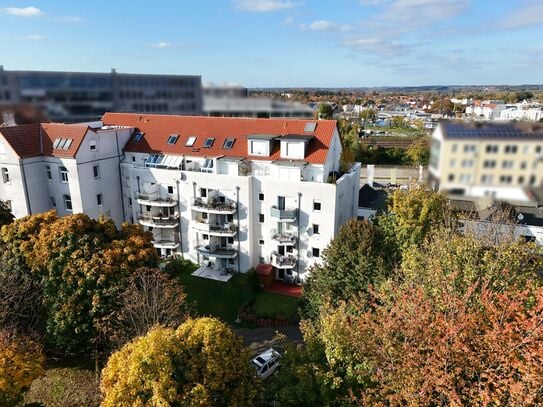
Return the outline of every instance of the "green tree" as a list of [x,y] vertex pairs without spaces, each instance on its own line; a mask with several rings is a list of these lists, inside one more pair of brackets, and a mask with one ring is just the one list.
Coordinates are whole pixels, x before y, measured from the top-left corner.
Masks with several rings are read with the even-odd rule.
[[44,373],[43,366],[45,358],[38,343],[29,338],[27,332],[25,335],[17,334],[11,331],[2,330],[0,333],[0,406],[16,406],[22,399],[24,392],[30,388],[32,381]]
[[0,226],[8,224],[12,222],[14,218],[10,208],[6,202],[0,200]]
[[320,119],[333,119],[333,114],[334,110],[332,106],[330,104],[326,103],[321,103],[318,105],[318,109],[317,111],[319,120]]
[[228,326],[216,319],[211,318],[189,319],[176,329],[157,327],[144,336],[134,340],[112,355],[102,373],[101,388],[104,395],[103,406],[165,405],[176,405],[199,406],[205,405],[224,406],[252,406],[258,403],[261,392],[260,385],[255,373],[249,363],[249,352],[242,346],[242,342]]
[[360,118],[366,123],[372,123],[376,120],[377,116],[375,110],[371,108],[367,108],[369,109],[364,109],[360,114]]
[[430,190],[418,185],[413,185],[407,190],[395,190],[389,198],[388,213],[380,216],[376,219],[376,223],[381,230],[385,233],[387,240],[395,242],[400,252],[412,245],[417,245],[421,244],[432,229],[444,226],[449,226],[454,227],[456,223],[455,216],[449,206],[445,196],[437,192]]
[[405,154],[411,159],[412,164],[425,166],[428,165],[430,153],[429,141],[425,138],[419,137],[410,145]]
[[368,291],[370,285],[378,283],[388,276],[396,259],[392,251],[380,230],[367,221],[359,221],[353,219],[344,224],[335,238],[323,252],[322,263],[312,267],[308,278],[305,284],[302,302],[302,310],[305,317],[314,318],[318,315],[320,307],[328,302],[334,304]]

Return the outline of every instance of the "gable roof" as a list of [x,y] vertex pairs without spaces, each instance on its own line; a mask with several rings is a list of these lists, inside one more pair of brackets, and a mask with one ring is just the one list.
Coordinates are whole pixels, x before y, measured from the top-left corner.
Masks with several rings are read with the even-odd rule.
[[[145,134],[140,142],[134,142],[132,137],[126,144],[125,151],[130,152],[171,154],[176,155],[243,157],[249,157],[247,139],[256,135],[273,135],[279,138],[285,136],[295,134],[314,137],[309,143],[304,160],[310,163],[319,164],[325,163],[336,125],[335,120],[292,119],[227,118],[223,117],[188,116],[150,114],[106,113],[102,119],[105,125],[119,125],[133,127]],[[257,156],[250,156],[251,159],[266,160],[280,160],[280,150],[279,143],[276,143],[269,157]],[[318,123],[314,132],[305,133],[304,128],[309,121]],[[231,149],[223,149],[224,141],[229,138],[236,139]],[[167,144],[168,137],[173,134],[178,134],[180,139],[174,144]],[[203,148],[204,143],[207,138],[215,138],[213,145],[209,148]],[[191,136],[195,136],[196,140],[191,147],[185,146],[187,139]]]
[[[86,125],[77,125],[57,123],[45,123],[43,124],[32,124],[7,127],[0,128],[0,132],[16,153],[21,158],[26,158],[44,155],[44,156],[65,157],[74,157],[86,134],[91,129]],[[57,138],[73,139],[69,147],[65,150],[52,148]]]

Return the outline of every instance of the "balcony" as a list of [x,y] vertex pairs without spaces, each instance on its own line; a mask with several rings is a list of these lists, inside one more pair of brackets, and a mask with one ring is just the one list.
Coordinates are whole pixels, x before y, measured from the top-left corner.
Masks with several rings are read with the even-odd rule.
[[154,239],[153,240],[153,245],[155,248],[176,249],[180,246],[179,239],[175,238],[170,239],[162,237],[158,237]]
[[139,223],[144,226],[160,228],[173,228],[179,226],[179,215],[161,216],[154,216],[150,215],[140,214],[138,217]]
[[290,254],[286,255],[281,255],[277,252],[273,251],[271,255],[271,263],[275,268],[282,269],[291,269],[295,267],[297,263],[297,261],[296,257]]
[[282,232],[280,233],[274,230],[272,230],[271,236],[272,240],[273,240],[282,245],[287,245],[292,246],[296,244],[297,238],[296,234],[294,233],[286,232]]
[[237,226],[233,224],[220,224],[206,223],[198,221],[192,221],[191,224],[192,228],[196,230],[210,235],[211,236],[219,236],[232,237],[237,234]]
[[209,213],[216,214],[232,214],[236,212],[236,204],[234,201],[227,199],[222,200],[215,198],[210,198],[206,201],[201,198],[195,198],[192,203],[192,209],[196,211]]
[[281,222],[294,222],[297,220],[298,210],[297,208],[280,209],[276,206],[272,206],[271,209],[271,217],[278,219]]
[[170,197],[161,197],[156,193],[139,193],[137,196],[137,200],[138,204],[145,205],[160,207],[171,207],[177,205],[177,200]]
[[210,257],[228,259],[232,259],[237,257],[237,251],[232,246],[222,247],[215,245],[208,245],[202,246],[197,246],[196,249],[199,253],[205,256]]

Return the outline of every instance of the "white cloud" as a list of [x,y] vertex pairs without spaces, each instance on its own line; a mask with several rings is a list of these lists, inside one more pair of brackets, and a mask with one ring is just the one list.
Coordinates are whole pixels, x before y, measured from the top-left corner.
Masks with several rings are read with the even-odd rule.
[[283,24],[286,25],[292,25],[294,22],[294,18],[292,17],[288,17],[284,19]]
[[5,14],[21,17],[32,17],[39,16],[44,14],[43,11],[38,8],[31,6],[27,7],[20,8],[16,7],[11,7],[3,8],[2,11]]
[[377,37],[354,37],[352,38],[348,38],[343,41],[343,45],[344,45],[350,48],[354,51],[367,53],[368,54],[392,57],[403,56],[409,53],[411,49],[395,41],[382,39]]
[[312,31],[328,31],[347,32],[353,30],[353,26],[346,24],[340,24],[324,20],[318,20],[308,24],[302,24],[300,27],[301,30]]
[[42,35],[38,34],[33,34],[20,38],[22,39],[30,41],[40,41],[45,39],[46,37]]
[[80,23],[84,20],[80,17],[78,16],[62,16],[58,18],[58,21],[69,23]]
[[543,24],[543,3],[538,3],[530,6],[519,9],[517,12],[511,15],[507,18],[500,24],[502,28],[509,29],[520,29],[538,25]]
[[148,45],[148,46],[152,48],[156,48],[160,49],[171,48],[172,46],[172,44],[168,42],[160,41],[162,42],[152,43]]
[[291,1],[267,0],[234,0],[234,3],[237,8],[244,11],[255,12],[267,12],[290,9],[297,7],[300,3],[295,3]]
[[445,20],[456,16],[462,13],[470,4],[470,0],[395,0],[391,2],[381,2],[386,5],[382,13],[378,16],[378,20],[401,22],[411,26],[429,25],[434,23],[439,20]]

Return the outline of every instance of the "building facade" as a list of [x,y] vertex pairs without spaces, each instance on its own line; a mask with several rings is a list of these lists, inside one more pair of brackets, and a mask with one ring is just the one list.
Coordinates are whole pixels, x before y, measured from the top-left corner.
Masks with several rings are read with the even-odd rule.
[[192,75],[158,75],[117,73],[114,69],[109,73],[26,71],[9,71],[0,66],[0,104],[30,104],[40,107],[44,113],[51,121],[66,122],[70,123],[99,120],[104,113],[109,111],[128,112],[142,112],[198,115],[202,113],[202,98],[201,77]]
[[[22,160],[37,160],[33,182],[45,185],[39,195],[28,196],[27,177],[20,170],[12,189],[0,188],[0,199],[9,199],[16,217],[49,209],[53,193],[58,213],[84,212],[97,217],[101,211],[109,212],[117,223],[124,221],[137,223],[152,234],[157,253],[163,257],[178,255],[217,270],[243,272],[261,263],[270,263],[274,268],[276,278],[287,281],[304,280],[311,265],[320,260],[323,251],[345,221],[357,215],[360,165],[356,164],[346,174],[339,174],[341,143],[335,121],[195,117],[162,115],[107,113],[99,125],[37,125],[33,127],[35,146],[31,157],[16,149],[16,133],[30,132],[25,126],[1,129],[5,153],[0,156],[0,167],[8,166],[8,155],[13,162],[9,174],[16,174]],[[52,149],[39,152],[39,130],[47,136],[47,143],[55,144],[57,138],[67,138],[65,130],[74,128],[81,133],[74,137],[65,156]],[[99,151],[112,160],[111,167],[100,169],[100,180],[105,180],[109,189],[96,180],[94,167],[99,157],[89,157],[93,140],[98,139]],[[66,195],[70,196],[71,209],[59,205]],[[54,134],[49,126],[64,128]]]
[[494,123],[471,123],[443,122],[433,131],[429,170],[429,182],[432,187],[446,192],[477,197],[488,195],[497,199],[523,202],[531,199],[530,190],[543,186],[543,126],[539,124],[517,123],[500,124]]

